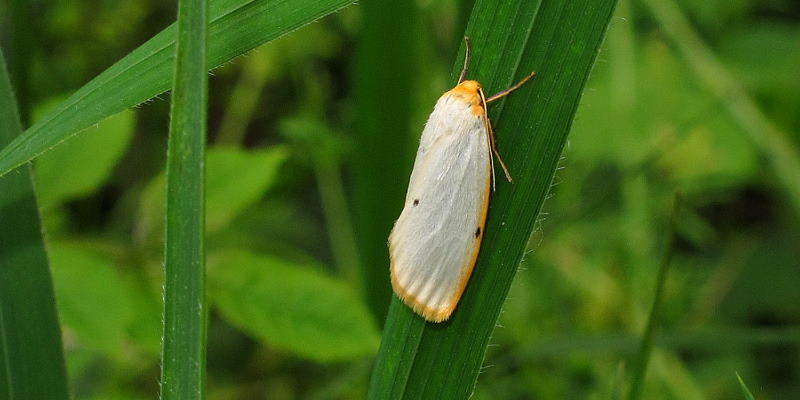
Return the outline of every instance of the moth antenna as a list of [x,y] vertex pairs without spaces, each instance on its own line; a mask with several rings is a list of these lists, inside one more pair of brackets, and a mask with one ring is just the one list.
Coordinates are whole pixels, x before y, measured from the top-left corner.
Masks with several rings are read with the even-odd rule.
[[471,54],[471,45],[469,37],[465,36],[464,38],[465,44],[465,55],[463,67],[459,77],[458,84],[462,83],[465,79],[468,71],[470,60]]
[[486,103],[490,103],[508,95],[509,94],[518,89],[529,80],[536,76],[536,72],[531,72],[531,73],[511,87],[496,94],[491,96],[485,100]]

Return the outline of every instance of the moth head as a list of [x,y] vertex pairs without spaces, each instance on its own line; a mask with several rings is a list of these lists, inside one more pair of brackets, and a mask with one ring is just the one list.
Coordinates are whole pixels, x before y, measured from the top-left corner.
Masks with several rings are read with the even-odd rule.
[[469,106],[473,114],[477,116],[484,116],[484,110],[482,96],[482,89],[479,82],[472,80],[465,80],[457,85],[452,89],[444,94],[449,95],[465,103]]

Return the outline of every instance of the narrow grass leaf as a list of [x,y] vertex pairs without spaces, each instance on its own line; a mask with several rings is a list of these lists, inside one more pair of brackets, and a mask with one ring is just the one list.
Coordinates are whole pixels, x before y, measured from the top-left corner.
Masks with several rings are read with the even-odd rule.
[[[6,53],[13,55],[7,66],[11,87],[15,88],[15,96],[19,118],[23,126],[29,126],[32,103],[32,67],[36,52],[30,50],[40,48],[42,35],[38,33],[44,18],[37,18],[39,5],[34,2],[26,1],[5,1],[0,9],[0,15],[3,15],[3,30]],[[8,143],[3,141],[2,146]]]
[[[520,0],[497,3],[486,0],[477,0],[467,30],[473,45],[473,59],[469,77],[482,83],[488,94],[505,89],[531,71],[539,73],[533,81],[489,109],[497,133],[498,147],[514,178],[513,184],[498,179],[490,208],[482,250],[465,292],[451,319],[447,323],[429,324],[414,314],[396,298],[392,300],[378,357],[370,384],[370,399],[464,399],[472,393],[490,337],[544,200],[548,192],[581,95],[615,5],[615,0]],[[462,63],[459,59],[455,64],[452,77],[454,83]]]
[[205,399],[206,332],[207,314],[205,283],[204,236],[204,173],[208,82],[207,77],[207,33],[208,19],[207,0],[180,0],[178,7],[178,34],[167,160],[165,281],[163,350],[161,384],[161,399]]
[[[24,400],[45,399],[64,400],[69,399],[59,323],[54,300],[53,289],[29,166],[24,166],[0,178],[0,398],[11,400]],[[2,51],[0,51],[0,145],[7,144],[20,134],[22,130]]]
[[755,400],[754,396],[753,395],[746,385],[741,377],[737,371],[736,376],[746,400]]
[[625,366],[624,362],[619,362],[612,384],[611,392],[610,397],[611,400],[622,400],[623,396],[623,391],[625,384],[624,380],[625,374]]
[[401,210],[415,147],[410,124],[416,98],[412,94],[416,88],[417,74],[414,67],[419,58],[414,43],[421,31],[416,29],[417,1],[369,0],[360,5],[364,20],[356,51],[354,70],[354,96],[356,112],[352,133],[359,150],[352,153],[352,177],[353,219],[360,260],[361,280],[370,284],[363,286],[365,298],[377,321],[382,324],[388,309],[391,292],[386,270],[378,267],[389,263],[386,241],[394,221]]
[[[0,175],[6,174],[14,168],[46,151],[79,132],[118,112],[141,103],[165,91],[170,87],[174,65],[176,26],[172,25],[158,34],[78,90],[57,108],[0,151]],[[319,18],[351,4],[354,0],[217,0],[210,3],[209,22],[208,69],[216,67],[262,44],[301,27]]]
[[656,283],[654,296],[647,322],[646,328],[640,343],[640,347],[635,361],[632,366],[632,374],[631,385],[629,389],[627,399],[630,400],[640,399],[649,360],[654,346],[655,332],[660,321],[661,305],[664,289],[673,253],[673,245],[675,238],[675,227],[680,204],[680,196],[676,195],[675,197],[668,230],[668,237],[665,245],[663,257],[659,266]]

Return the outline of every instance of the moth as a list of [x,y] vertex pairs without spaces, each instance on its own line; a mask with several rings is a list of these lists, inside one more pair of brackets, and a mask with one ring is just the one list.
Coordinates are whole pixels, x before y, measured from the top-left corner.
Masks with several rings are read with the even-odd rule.
[[404,207],[389,237],[389,248],[391,263],[391,282],[395,294],[417,313],[430,322],[442,322],[449,318],[459,301],[473,270],[481,245],[491,192],[494,182],[494,154],[508,181],[512,181],[511,175],[496,149],[494,132],[487,113],[487,105],[511,93],[535,76],[533,72],[511,87],[492,96],[486,97],[479,81],[465,80],[470,60],[470,40],[465,37],[465,61],[457,85],[439,98],[423,130],[410,179]]

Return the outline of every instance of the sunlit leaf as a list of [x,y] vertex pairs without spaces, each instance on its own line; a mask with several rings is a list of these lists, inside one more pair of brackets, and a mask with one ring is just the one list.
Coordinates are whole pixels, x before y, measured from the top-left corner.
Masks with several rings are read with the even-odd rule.
[[377,350],[379,337],[370,315],[353,290],[342,282],[327,276],[317,269],[307,266],[297,265],[281,259],[239,251],[230,251],[209,256],[209,291],[213,304],[227,320],[253,336],[275,347],[318,361],[344,360],[372,354]]
[[[288,156],[288,148],[277,146],[265,149],[246,150],[232,147],[217,147],[209,148],[206,161],[206,228],[209,233],[223,228],[248,207],[254,204],[276,181],[281,166]],[[138,221],[138,234],[153,237],[160,237],[162,233],[164,210],[164,173],[151,180],[143,194]]]
[[109,355],[120,354],[126,338],[126,329],[131,326],[134,319],[134,304],[130,288],[119,274],[112,260],[101,254],[83,249],[75,245],[56,242],[48,244],[48,248],[52,266],[54,284],[58,308],[63,323],[77,335],[79,343],[102,351]]
[[103,121],[96,126],[88,129],[85,134],[79,136],[37,159],[35,163],[35,177],[39,204],[42,209],[52,208],[67,200],[92,193],[108,179],[117,163],[129,144],[134,131],[135,113],[130,110],[126,110]]

